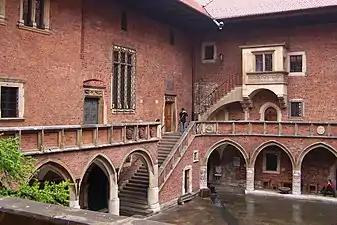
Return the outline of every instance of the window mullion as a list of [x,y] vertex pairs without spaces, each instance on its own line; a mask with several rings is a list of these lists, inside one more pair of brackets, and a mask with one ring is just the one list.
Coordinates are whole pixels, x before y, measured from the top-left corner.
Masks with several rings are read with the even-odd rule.
[[117,95],[117,103],[118,107],[117,108],[121,109],[122,105],[121,107],[121,70],[122,66],[121,61],[121,52],[119,49],[118,54],[118,65],[119,63],[118,71],[117,86],[118,86]]
[[262,54],[262,58],[263,66],[262,71],[265,72],[266,70],[265,65],[266,67],[265,58],[265,54]]
[[37,27],[36,20],[36,0],[32,0],[31,3],[31,13],[30,11],[31,15],[31,19],[33,27],[35,28]]
[[[128,90],[127,81],[128,83],[127,75],[128,77],[127,71],[128,67],[127,63],[125,63],[124,70],[124,108],[129,109],[130,105],[129,107],[128,102],[127,96]],[[124,60],[127,60],[127,53],[124,54],[126,54],[126,59]]]

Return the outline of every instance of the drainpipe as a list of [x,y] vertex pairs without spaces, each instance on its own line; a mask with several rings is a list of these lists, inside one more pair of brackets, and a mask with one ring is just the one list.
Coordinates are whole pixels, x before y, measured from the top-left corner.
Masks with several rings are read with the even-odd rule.
[[195,44],[193,41],[191,54],[192,64],[192,69],[191,67],[192,71],[191,71],[192,73],[192,115],[191,119],[192,121],[196,120],[195,115]]

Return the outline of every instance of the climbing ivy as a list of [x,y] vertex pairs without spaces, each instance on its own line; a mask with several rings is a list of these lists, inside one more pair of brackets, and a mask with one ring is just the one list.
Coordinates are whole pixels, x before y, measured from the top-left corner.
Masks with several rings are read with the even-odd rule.
[[30,178],[33,177],[35,168],[34,167],[36,160],[29,156],[23,154],[19,147],[19,142],[18,138],[4,138],[0,140],[0,195],[23,198],[40,202],[61,205],[69,206],[69,193],[70,183],[67,181],[63,181],[59,183],[51,182],[40,182],[36,180],[33,181],[28,184]]

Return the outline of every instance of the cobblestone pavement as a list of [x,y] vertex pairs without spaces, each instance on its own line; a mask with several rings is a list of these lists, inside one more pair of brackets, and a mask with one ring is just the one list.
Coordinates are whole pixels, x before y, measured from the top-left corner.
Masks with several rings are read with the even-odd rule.
[[196,198],[190,202],[149,218],[151,220],[181,225],[211,225],[298,225],[337,225],[337,204],[317,201],[299,200],[295,200],[277,197],[256,196],[240,194],[235,194],[226,192],[218,191],[218,197],[219,201],[214,204],[208,199]]

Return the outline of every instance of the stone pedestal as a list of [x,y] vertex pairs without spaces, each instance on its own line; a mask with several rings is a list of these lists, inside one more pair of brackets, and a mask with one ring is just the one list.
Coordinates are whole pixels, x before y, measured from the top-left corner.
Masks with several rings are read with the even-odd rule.
[[72,208],[80,209],[79,201],[77,200],[72,200],[70,201],[69,202],[69,207]]
[[200,179],[199,186],[200,190],[207,189],[208,189],[207,184],[207,166],[200,166]]
[[292,191],[292,194],[297,195],[301,195],[301,171],[299,170],[294,170],[293,173]]
[[249,191],[254,191],[254,168],[251,168],[247,167],[246,170],[246,191],[251,192]]
[[119,215],[119,207],[120,203],[119,198],[117,198],[109,200],[109,213],[115,215]]
[[157,187],[151,187],[153,188],[148,188],[148,200],[149,208],[154,212],[158,212],[160,211],[159,196],[159,188]]

